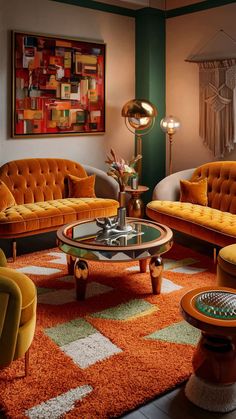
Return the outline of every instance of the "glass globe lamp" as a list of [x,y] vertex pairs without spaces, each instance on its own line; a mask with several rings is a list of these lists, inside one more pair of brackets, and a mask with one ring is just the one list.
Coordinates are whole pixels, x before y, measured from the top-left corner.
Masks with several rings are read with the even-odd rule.
[[166,117],[161,120],[160,125],[161,129],[169,135],[174,135],[176,131],[180,128],[180,121],[175,117],[171,115]]
[[171,115],[166,117],[161,120],[160,125],[161,129],[168,135],[170,147],[169,148],[169,174],[173,173],[172,172],[172,150],[173,136],[180,127],[181,124],[180,123],[179,119]]

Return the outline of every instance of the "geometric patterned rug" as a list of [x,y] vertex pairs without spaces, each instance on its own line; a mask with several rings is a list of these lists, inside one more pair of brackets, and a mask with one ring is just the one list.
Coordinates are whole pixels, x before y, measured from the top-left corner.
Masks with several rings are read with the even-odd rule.
[[56,248],[17,257],[17,261],[8,265],[27,274],[35,282],[38,292],[37,323],[35,336],[30,353],[30,375],[23,378],[24,368],[23,360],[14,361],[11,366],[0,372],[0,404],[8,418],[54,419],[58,418],[105,419],[118,417],[175,387],[187,379],[192,371],[191,361],[195,346],[199,338],[199,331],[184,321],[179,310],[180,299],[188,290],[201,286],[215,284],[215,274],[216,266],[211,258],[174,243],[171,250],[164,255],[164,267],[162,291],[161,295],[152,295],[149,273],[140,273],[137,263],[117,263],[89,262],[89,281],[85,301],[76,302],[73,279],[67,272],[66,255]]

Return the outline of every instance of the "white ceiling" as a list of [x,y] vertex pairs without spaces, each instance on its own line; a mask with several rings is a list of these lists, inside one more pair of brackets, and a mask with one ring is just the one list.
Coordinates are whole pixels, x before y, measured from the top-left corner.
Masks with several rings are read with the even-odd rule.
[[168,10],[186,6],[191,5],[196,3],[200,3],[205,1],[207,0],[96,0],[103,3],[119,6],[136,10],[141,8],[148,7],[156,8],[164,10]]

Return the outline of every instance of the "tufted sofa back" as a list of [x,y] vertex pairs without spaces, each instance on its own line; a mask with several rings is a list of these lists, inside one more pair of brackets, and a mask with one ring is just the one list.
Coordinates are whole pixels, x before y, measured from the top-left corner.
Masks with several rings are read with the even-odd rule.
[[80,177],[86,177],[87,175],[85,170],[79,163],[64,159],[44,158],[32,158],[12,161],[4,164],[0,169],[0,178],[8,187],[12,193],[15,199],[17,204],[21,204],[39,202],[63,198],[67,197],[67,184],[66,180],[68,173]]
[[213,162],[202,165],[195,169],[194,173],[192,174],[191,181],[197,181],[201,178],[207,177],[208,182],[208,206],[212,208],[218,209],[225,212],[229,212],[236,215],[236,161],[216,161],[218,162]]

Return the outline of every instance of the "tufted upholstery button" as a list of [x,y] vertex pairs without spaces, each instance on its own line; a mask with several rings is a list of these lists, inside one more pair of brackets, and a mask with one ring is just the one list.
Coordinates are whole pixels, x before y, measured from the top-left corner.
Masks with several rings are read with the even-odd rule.
[[232,214],[228,212],[223,212],[219,210],[208,207],[187,203],[181,202],[159,201],[152,201],[146,207],[152,211],[152,219],[155,219],[155,212],[160,213],[167,214],[173,217],[186,220],[199,225],[205,226],[213,230],[236,236],[236,217]]
[[95,199],[89,198],[80,199],[76,198],[71,198],[67,199],[59,199],[46,202],[39,202],[15,206],[4,211],[4,218],[1,219],[0,226],[0,233],[4,234],[4,230],[7,232],[10,224],[14,228],[17,233],[22,232],[20,233],[26,232],[30,229],[32,231],[43,229],[51,229],[55,226],[78,219],[78,213],[82,214],[82,218],[94,218],[99,217],[103,212],[103,216],[110,216],[112,208],[114,213],[114,201],[108,199],[104,204],[104,200],[99,198]]
[[[10,208],[5,211],[0,220],[0,231],[4,237],[4,232],[12,234],[43,229],[50,229],[53,225],[57,226],[81,217],[86,218],[112,215],[110,209],[112,205],[114,214],[114,202],[107,205],[107,210],[103,211],[104,202],[92,199],[87,199],[79,200],[75,198],[66,199],[66,191],[64,181],[69,173],[79,177],[85,177],[86,173],[83,167],[75,162],[61,159],[43,159],[28,159],[12,161],[7,163],[0,168],[0,178],[4,180],[14,195],[17,205]],[[44,225],[43,216],[47,212],[47,221]],[[80,213],[78,217],[77,211],[78,207]],[[56,224],[55,217],[58,217]],[[67,212],[69,215],[67,219]],[[65,197],[65,200],[61,199]]]

